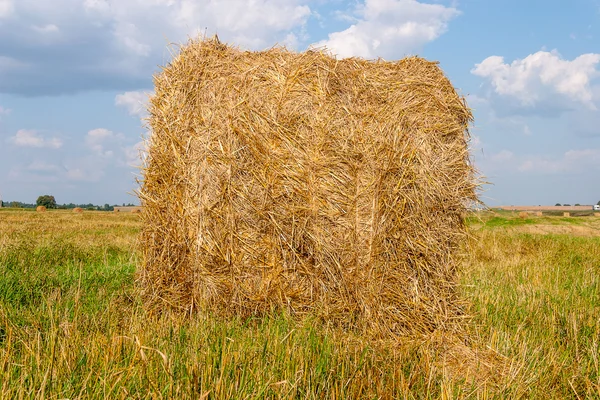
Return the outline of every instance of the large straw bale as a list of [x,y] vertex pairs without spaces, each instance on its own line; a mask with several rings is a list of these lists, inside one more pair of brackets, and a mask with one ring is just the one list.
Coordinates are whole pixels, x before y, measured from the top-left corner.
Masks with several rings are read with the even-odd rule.
[[47,210],[48,209],[44,206],[37,206],[36,209],[37,212],[46,212]]
[[137,278],[147,302],[157,310],[165,306],[184,310],[248,316],[284,307],[293,313],[312,313],[341,326],[360,328],[378,337],[431,332],[461,313],[456,293],[456,251],[466,232],[461,216],[469,202],[476,201],[477,185],[469,159],[467,129],[473,115],[436,64],[414,56],[397,62],[350,59],[338,60],[319,50],[296,53],[279,48],[261,52],[240,51],[212,39],[192,41],[155,78],[155,93],[149,105],[151,135],[140,195],[144,225],[141,239],[143,259]]

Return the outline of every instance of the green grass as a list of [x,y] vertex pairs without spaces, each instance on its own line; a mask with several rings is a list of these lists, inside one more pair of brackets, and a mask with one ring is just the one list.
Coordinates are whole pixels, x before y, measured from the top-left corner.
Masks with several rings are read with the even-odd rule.
[[[178,315],[148,316],[135,291],[135,243],[140,223],[135,215],[87,212],[81,215],[65,212],[31,213],[12,210],[0,213],[0,398],[153,398],[259,399],[402,398],[600,398],[600,236],[538,235],[519,231],[536,223],[570,225],[569,219],[547,217],[524,219],[490,214],[471,222],[474,230],[461,275],[461,296],[471,304],[472,319],[467,321],[468,345],[450,345],[438,338],[412,343],[373,343],[350,333],[337,331],[308,316],[295,319],[279,312],[267,317],[244,320],[201,315],[191,319]],[[587,219],[585,225],[598,226],[600,219]]]
[[479,236],[464,276],[465,294],[472,302],[476,335],[495,351],[511,359],[519,381],[530,383],[510,386],[504,390],[512,397],[541,398],[598,398],[600,394],[599,346],[600,342],[600,237],[573,237],[565,235],[535,235],[487,231]]

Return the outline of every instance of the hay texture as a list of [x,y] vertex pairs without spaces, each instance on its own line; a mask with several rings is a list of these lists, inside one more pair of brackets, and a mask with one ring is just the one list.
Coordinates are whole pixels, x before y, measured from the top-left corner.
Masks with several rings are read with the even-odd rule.
[[149,126],[152,132],[139,195],[143,206],[142,259],[138,280],[148,304],[230,315],[252,316],[283,307],[295,314],[312,313],[338,325],[361,328],[380,336],[430,332],[461,312],[455,293],[456,275],[456,250],[466,231],[461,215],[469,202],[476,201],[476,182],[469,161],[467,128],[473,117],[463,98],[459,97],[436,63],[415,57],[393,62],[352,59],[337,60],[320,51],[294,53],[278,47],[264,52],[246,52],[210,39],[190,42],[155,79],[155,94],[149,101]]
[[47,210],[48,209],[44,206],[37,206],[36,209],[37,212],[46,212]]
[[77,207],[73,209],[73,212],[76,213],[83,213],[84,209],[83,211],[83,208]]

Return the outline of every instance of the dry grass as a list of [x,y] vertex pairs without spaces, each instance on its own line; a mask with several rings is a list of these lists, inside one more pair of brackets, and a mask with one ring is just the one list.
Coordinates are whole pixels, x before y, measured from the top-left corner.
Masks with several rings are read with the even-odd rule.
[[476,182],[469,161],[467,128],[473,115],[436,64],[414,57],[395,62],[354,59],[337,60],[322,52],[293,53],[279,47],[265,52],[243,52],[212,39],[189,42],[155,80],[155,94],[151,99],[149,124],[152,134],[140,197],[143,205],[142,262],[138,279],[146,299],[157,310],[170,306],[188,313],[210,310],[227,315],[251,316],[283,308],[295,315],[314,314],[333,324],[360,329],[375,337],[431,333],[461,315],[461,304],[456,295],[456,251],[466,233],[461,214],[469,202],[476,201]]
[[[132,281],[137,259],[133,249],[142,225],[138,215],[89,211],[79,216],[69,211],[54,210],[45,214],[2,209],[0,213],[0,398],[96,399],[117,398],[150,399],[227,399],[236,398],[263,399],[600,399],[600,237],[567,235],[570,227],[582,226],[600,228],[600,220],[591,216],[578,218],[549,217],[523,220],[512,214],[485,215],[475,221],[469,218],[472,239],[460,271],[459,295],[470,305],[473,318],[465,324],[470,334],[464,343],[439,331],[429,336],[428,341],[406,340],[374,342],[351,331],[335,329],[309,315],[302,319],[274,313],[261,318],[224,318],[206,313],[189,318],[168,312],[159,317],[147,314]],[[520,230],[535,225],[556,226],[555,232],[538,234]]]
[[34,244],[41,247],[51,247],[53,242],[58,240],[72,243],[76,243],[80,246],[95,250],[112,246],[127,249],[129,253],[133,253],[137,244],[137,240],[135,236],[139,231],[139,216],[125,214],[121,215],[97,211],[89,211],[75,217],[72,212],[65,210],[57,210],[49,212],[42,216],[37,213],[23,210],[17,211],[4,209],[0,215],[0,250],[9,248],[23,244]]

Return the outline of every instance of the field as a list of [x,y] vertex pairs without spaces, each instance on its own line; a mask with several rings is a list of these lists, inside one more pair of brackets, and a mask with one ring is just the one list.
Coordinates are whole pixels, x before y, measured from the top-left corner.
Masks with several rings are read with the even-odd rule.
[[282,313],[261,319],[225,320],[209,315],[190,317],[168,314],[147,316],[135,290],[136,241],[140,226],[137,214],[91,212],[79,213],[51,211],[44,214],[0,208],[0,398],[46,398],[51,399],[104,398],[284,399],[417,398],[600,398],[600,217],[521,217],[510,212],[484,213],[468,217],[472,237],[465,247],[460,290],[469,310],[462,324],[467,332],[448,335],[442,333],[413,342],[375,343],[332,328],[310,317],[297,321]]

